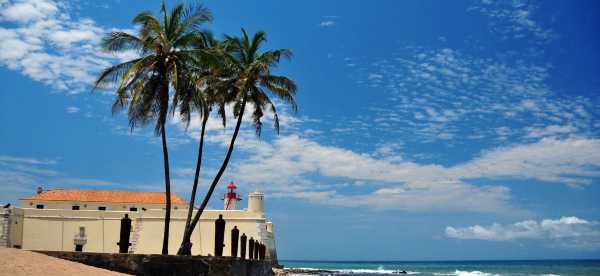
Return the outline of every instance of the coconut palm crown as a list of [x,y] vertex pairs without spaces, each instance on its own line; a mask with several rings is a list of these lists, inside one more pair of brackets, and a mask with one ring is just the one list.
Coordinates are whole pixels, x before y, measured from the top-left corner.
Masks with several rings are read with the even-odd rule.
[[[133,24],[140,26],[136,35],[121,31],[113,32],[103,39],[102,46],[107,51],[115,52],[136,51],[139,57],[110,67],[102,71],[95,83],[95,88],[115,88],[116,98],[113,104],[113,114],[127,107],[128,120],[131,130],[138,126],[145,126],[151,123],[155,124],[154,130],[156,135],[161,135],[162,143],[165,180],[166,207],[162,254],[168,254],[169,226],[171,207],[169,163],[165,128],[165,124],[170,111],[176,110],[180,97],[174,95],[185,90],[188,74],[190,70],[189,61],[192,55],[197,55],[198,50],[197,45],[201,44],[207,35],[200,27],[212,18],[210,12],[202,6],[188,6],[178,5],[168,12],[163,1],[159,17],[148,11],[142,12],[133,18]],[[174,99],[170,105],[170,99]]]

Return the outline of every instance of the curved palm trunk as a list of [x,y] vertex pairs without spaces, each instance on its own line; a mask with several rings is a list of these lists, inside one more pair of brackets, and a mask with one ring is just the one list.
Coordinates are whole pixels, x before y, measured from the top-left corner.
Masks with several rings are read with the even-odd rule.
[[169,161],[167,145],[165,129],[164,124],[161,131],[163,154],[164,168],[165,182],[166,210],[164,222],[164,230],[162,252],[163,255],[168,255],[169,232],[171,209],[171,201],[170,184]]
[[239,131],[241,125],[246,104],[246,95],[244,94],[240,111],[235,129],[225,158],[217,174],[213,180],[207,194],[205,196],[191,224],[186,230],[182,243],[178,252],[178,255],[191,255],[191,249],[192,245],[190,241],[192,233],[200,218],[200,217],[209,201],[215,188],[219,181],[227,166],[234,148],[235,141],[238,135]]
[[185,232],[188,229],[192,218],[193,208],[195,204],[195,200],[201,167],[203,151],[203,143],[206,124],[209,117],[205,115],[202,122],[201,131],[197,161],[195,174],[190,203],[188,210],[187,219],[186,218]]

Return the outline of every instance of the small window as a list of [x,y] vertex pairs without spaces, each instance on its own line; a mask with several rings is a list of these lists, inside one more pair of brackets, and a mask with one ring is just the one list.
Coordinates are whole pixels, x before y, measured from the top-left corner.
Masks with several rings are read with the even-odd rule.
[[36,209],[44,209],[44,205],[42,204],[37,204],[36,207]]
[[138,208],[136,207],[131,207],[129,210],[132,212],[137,212],[138,210]]
[[76,205],[73,205],[72,208],[72,210],[80,210],[80,206]]
[[106,207],[104,206],[100,206],[99,205],[98,210],[102,211],[106,211]]

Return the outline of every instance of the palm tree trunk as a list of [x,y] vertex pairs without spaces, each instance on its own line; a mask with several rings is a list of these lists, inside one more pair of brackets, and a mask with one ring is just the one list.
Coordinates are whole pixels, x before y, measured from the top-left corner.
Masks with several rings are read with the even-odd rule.
[[200,218],[200,217],[209,201],[215,188],[219,181],[227,166],[234,148],[235,141],[238,135],[239,131],[241,125],[246,104],[246,93],[243,94],[242,104],[235,129],[225,158],[217,174],[213,180],[207,194],[205,196],[190,226],[186,229],[182,243],[178,252],[178,255],[191,255],[191,242],[190,244],[191,235]]
[[164,222],[164,230],[162,252],[163,255],[168,255],[169,232],[171,209],[171,201],[170,184],[169,161],[167,145],[167,140],[165,130],[165,125],[163,125],[161,129],[161,133],[163,154],[164,168],[165,182],[166,210]]
[[[199,143],[199,147],[197,161],[195,174],[192,192],[189,206],[188,211],[184,233],[186,232],[189,227],[192,218],[193,208],[195,204],[195,200],[201,167],[203,151],[203,143],[205,131],[206,124],[208,120],[208,114],[204,114],[201,129],[201,134]],[[184,243],[190,243],[189,239],[188,241],[184,240]],[[190,246],[191,248],[191,243]]]

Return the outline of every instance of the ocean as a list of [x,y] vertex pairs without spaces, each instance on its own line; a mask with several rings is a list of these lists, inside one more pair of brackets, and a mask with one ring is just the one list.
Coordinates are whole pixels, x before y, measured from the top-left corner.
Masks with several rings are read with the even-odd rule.
[[580,275],[584,276],[600,275],[600,260],[541,260],[539,261],[424,261],[420,262],[388,261],[360,261],[356,262],[346,261],[279,261],[286,268],[300,268],[308,270],[324,270],[333,271],[320,273],[322,275],[351,275],[355,276],[364,275],[404,275],[401,271],[405,271],[407,275],[414,275],[427,276],[431,275],[482,276],[517,276],[534,275],[538,276],[547,275],[573,276]]

